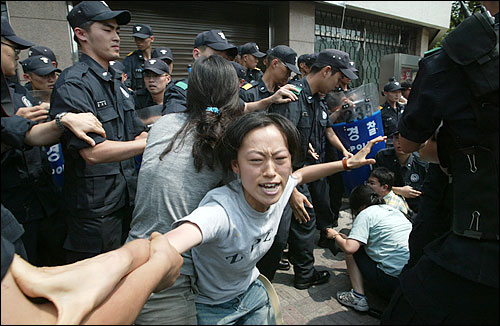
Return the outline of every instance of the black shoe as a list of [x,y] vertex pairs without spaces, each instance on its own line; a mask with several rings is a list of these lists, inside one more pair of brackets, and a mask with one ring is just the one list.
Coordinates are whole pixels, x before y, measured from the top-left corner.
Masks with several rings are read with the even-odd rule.
[[313,276],[310,280],[303,282],[294,282],[294,287],[298,289],[307,289],[312,286],[314,285],[318,285],[326,283],[329,279],[331,274],[327,271],[315,271],[314,275]]
[[289,262],[285,259],[281,259],[278,265],[278,268],[279,270],[288,271],[290,268],[291,267]]

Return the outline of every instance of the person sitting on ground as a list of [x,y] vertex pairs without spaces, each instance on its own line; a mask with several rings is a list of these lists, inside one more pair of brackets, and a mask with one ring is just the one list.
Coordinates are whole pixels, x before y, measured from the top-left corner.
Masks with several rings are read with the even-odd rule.
[[[2,236],[1,241],[2,259],[1,324],[10,324],[132,324],[150,293],[171,286],[178,276],[183,259],[169,243],[167,239],[158,233],[153,233],[150,240],[141,239],[126,244],[120,248],[97,256],[68,265],[36,268],[15,253],[12,243]],[[32,301],[27,297],[48,299],[50,301],[38,302]]]
[[[305,167],[292,173],[292,160],[300,155],[300,140],[298,131],[288,119],[278,114],[259,112],[245,114],[228,127],[216,145],[215,153],[226,176],[224,180],[234,180],[224,186],[209,191],[197,208],[189,215],[173,223],[173,230],[165,234],[173,246],[181,253],[192,248],[192,255],[198,278],[197,285],[199,292],[196,302],[198,324],[275,324],[275,317],[265,288],[257,278],[259,274],[256,264],[270,247],[276,234],[280,218],[293,190],[298,184],[310,182],[330,174],[368,164],[374,160],[365,158],[375,143],[383,141],[385,137],[378,137],[372,140],[359,152],[348,160],[332,162]],[[206,114],[217,116],[216,112],[211,111]]]
[[400,211],[384,203],[383,199],[368,185],[360,185],[353,190],[349,199],[349,204],[354,217],[352,228],[348,236],[338,232],[331,228],[327,229],[327,236],[335,241],[338,246],[344,251],[347,268],[352,287],[350,291],[336,293],[337,299],[341,304],[352,307],[359,311],[368,311],[369,307],[366,298],[363,280],[380,295],[388,301],[398,284],[398,277],[409,258],[408,238],[412,228],[411,224]]
[[394,172],[389,171],[386,167],[378,167],[371,172],[367,182],[367,184],[371,187],[384,199],[385,203],[399,210],[406,216],[411,220],[414,213],[410,208],[404,197],[395,194],[393,190],[394,178]]

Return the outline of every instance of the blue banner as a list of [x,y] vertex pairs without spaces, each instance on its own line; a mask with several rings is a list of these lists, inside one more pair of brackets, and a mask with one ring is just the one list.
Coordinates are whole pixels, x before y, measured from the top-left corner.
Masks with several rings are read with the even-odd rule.
[[56,144],[47,149],[47,154],[49,162],[52,168],[52,175],[58,186],[62,188],[64,173],[64,157],[63,157],[61,144]]
[[[358,152],[372,139],[384,135],[381,114],[380,110],[370,116],[354,122],[348,123],[341,123],[332,125],[333,129],[346,149],[350,152],[354,154]],[[371,167],[367,165],[360,168],[349,171],[342,172],[345,190],[348,196],[356,186],[364,183],[368,178],[371,171]],[[379,142],[373,146],[371,151],[367,156],[367,158],[374,158],[377,152],[381,149],[385,148],[385,142]]]

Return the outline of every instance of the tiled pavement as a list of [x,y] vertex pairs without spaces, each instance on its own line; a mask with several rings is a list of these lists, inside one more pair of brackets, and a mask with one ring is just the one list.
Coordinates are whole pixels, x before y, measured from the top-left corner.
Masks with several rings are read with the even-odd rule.
[[[288,271],[277,271],[273,283],[280,299],[282,313],[285,325],[364,325],[379,325],[379,320],[366,313],[359,312],[340,304],[336,299],[336,292],[350,290],[351,288],[344,258],[344,254],[341,250],[335,257],[328,249],[321,248],[316,245],[314,252],[316,269],[329,271],[331,275],[328,283],[312,287],[305,290],[298,290],[293,285],[293,267]],[[383,308],[388,303],[368,290],[366,294],[370,307],[383,312]],[[351,229],[352,225],[351,215],[348,210],[342,210],[339,220],[338,230],[345,228]],[[316,243],[319,238],[319,230],[316,236]]]

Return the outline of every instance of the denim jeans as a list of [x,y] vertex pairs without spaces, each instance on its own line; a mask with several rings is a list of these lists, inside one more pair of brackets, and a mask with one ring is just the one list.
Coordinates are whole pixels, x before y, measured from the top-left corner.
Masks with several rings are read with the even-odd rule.
[[198,314],[198,325],[221,325],[225,324],[232,325],[236,324],[245,325],[269,325],[276,324],[274,313],[270,300],[263,284],[259,280],[255,280],[249,287],[246,292],[227,302],[215,305],[196,303],[196,307]]

